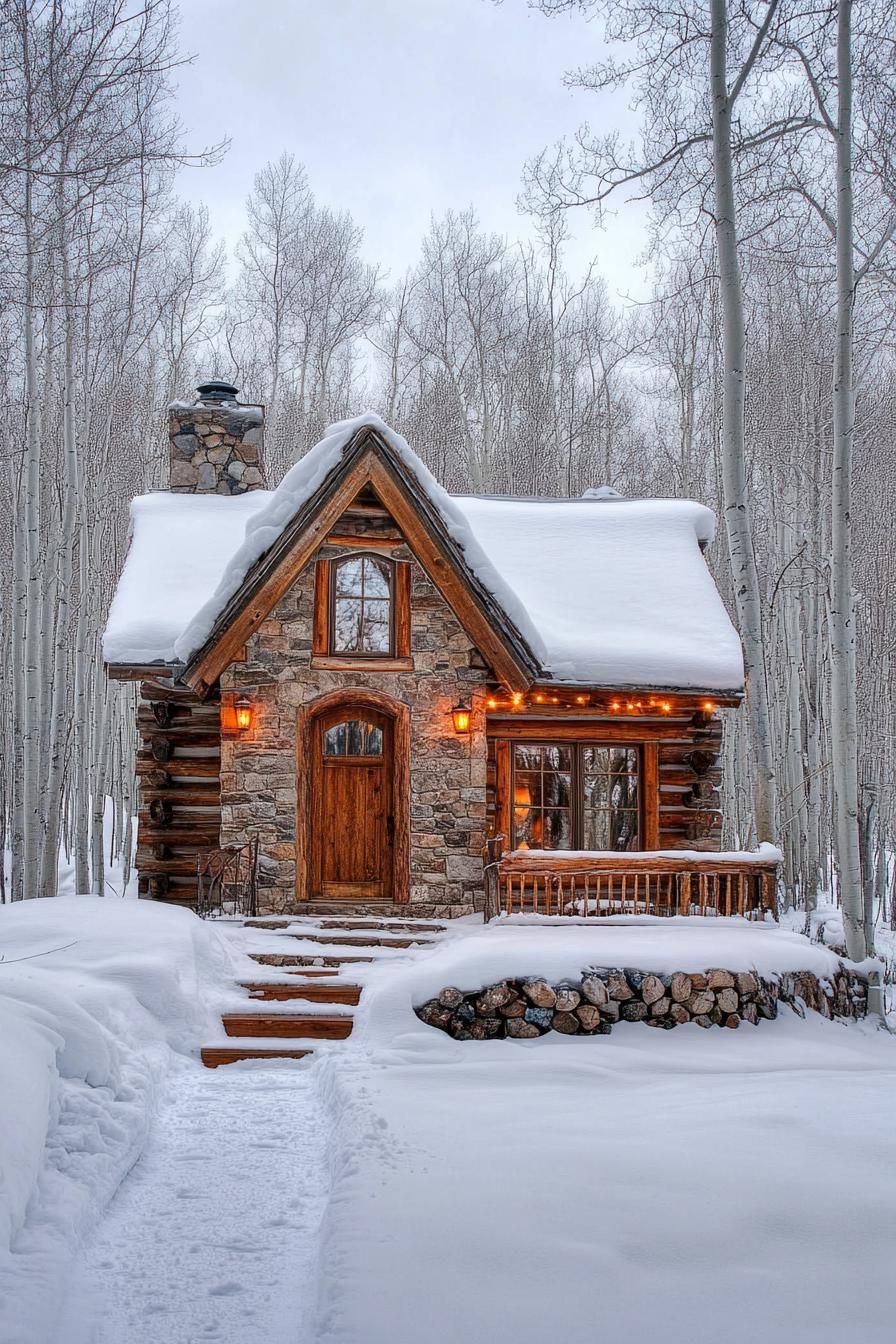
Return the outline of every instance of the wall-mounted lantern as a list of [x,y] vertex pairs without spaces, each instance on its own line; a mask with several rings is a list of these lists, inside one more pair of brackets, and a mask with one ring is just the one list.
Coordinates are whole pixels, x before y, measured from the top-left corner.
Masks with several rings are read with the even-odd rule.
[[253,717],[253,706],[251,700],[246,696],[240,696],[235,702],[234,706],[236,723],[237,728],[240,733],[244,733],[251,729]]
[[455,731],[459,734],[466,734],[470,732],[471,710],[470,706],[462,702],[452,707],[451,712]]
[[712,722],[716,707],[715,703],[711,701],[704,701],[694,714],[692,722],[696,728],[708,728]]

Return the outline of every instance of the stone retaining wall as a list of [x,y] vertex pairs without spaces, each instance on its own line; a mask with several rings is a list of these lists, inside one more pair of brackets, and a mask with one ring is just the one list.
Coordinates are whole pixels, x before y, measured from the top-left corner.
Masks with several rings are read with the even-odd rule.
[[828,1018],[858,1018],[867,1012],[867,981],[842,965],[829,981],[804,970],[766,979],[755,973],[712,969],[702,973],[653,974],[630,968],[591,968],[579,978],[553,983],[541,978],[509,979],[472,992],[446,986],[437,997],[414,1009],[421,1021],[442,1030],[458,1040],[538,1037],[552,1030],[568,1035],[608,1034],[617,1022],[640,1022],[665,1030],[691,1021],[704,1028],[716,1025],[737,1029],[742,1021],[756,1025],[761,1018],[775,1019],[780,1004],[787,1004],[803,1016],[806,1007]]

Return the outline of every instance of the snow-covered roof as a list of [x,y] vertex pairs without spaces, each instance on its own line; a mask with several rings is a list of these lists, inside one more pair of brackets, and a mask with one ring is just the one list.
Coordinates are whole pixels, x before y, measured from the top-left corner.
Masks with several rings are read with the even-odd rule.
[[558,681],[591,685],[738,691],[744,686],[741,647],[700,550],[714,535],[715,515],[703,505],[684,500],[627,500],[603,496],[574,500],[518,499],[449,495],[408,445],[376,415],[366,415],[336,426],[288,472],[278,489],[231,497],[153,493],[133,501],[131,546],[112,606],[104,639],[104,657],[109,664],[186,661],[206,642],[217,620],[253,566],[336,468],[360,429],[372,427],[427,494],[470,569],[518,629],[545,675]]

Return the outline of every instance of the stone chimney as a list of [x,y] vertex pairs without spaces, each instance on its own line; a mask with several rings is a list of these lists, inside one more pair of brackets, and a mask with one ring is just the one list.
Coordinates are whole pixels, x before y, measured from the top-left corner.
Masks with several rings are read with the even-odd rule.
[[263,459],[264,413],[262,406],[240,404],[237,400],[237,389],[228,383],[215,380],[199,385],[196,403],[173,402],[169,407],[169,431],[170,451],[169,488],[171,492],[234,495],[265,487]]

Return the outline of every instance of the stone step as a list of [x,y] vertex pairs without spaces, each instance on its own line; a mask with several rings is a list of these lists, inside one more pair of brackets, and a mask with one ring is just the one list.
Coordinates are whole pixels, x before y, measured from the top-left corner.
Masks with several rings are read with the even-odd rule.
[[296,999],[310,1002],[354,1005],[358,1004],[362,987],[351,983],[331,981],[303,983],[298,979],[287,983],[255,982],[243,982],[241,986],[249,991],[254,999],[280,1001]]
[[293,1014],[228,1013],[222,1016],[225,1033],[232,1037],[303,1037],[309,1039],[332,1040],[343,1040],[351,1034],[353,1023],[352,1015]]
[[214,1068],[243,1060],[257,1060],[300,1059],[312,1054],[312,1049],[299,1049],[273,1046],[269,1048],[234,1046],[208,1046],[201,1049],[201,1059],[206,1068]]
[[309,974],[314,973],[327,974],[325,968],[337,968],[344,964],[353,963],[371,963],[376,959],[372,956],[333,956],[306,954],[253,953],[249,956],[259,964],[285,968],[307,968]]

